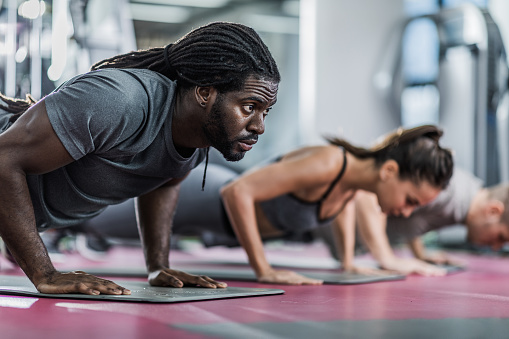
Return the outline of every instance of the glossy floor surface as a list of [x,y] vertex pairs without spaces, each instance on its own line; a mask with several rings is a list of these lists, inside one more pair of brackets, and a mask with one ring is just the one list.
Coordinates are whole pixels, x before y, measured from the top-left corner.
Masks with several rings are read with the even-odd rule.
[[[41,339],[76,338],[273,338],[509,338],[509,258],[455,253],[454,257],[464,261],[468,266],[466,271],[444,277],[430,277],[408,276],[405,280],[356,285],[290,286],[228,281],[229,286],[284,289],[285,294],[275,295],[166,304],[157,304],[95,300],[76,300],[0,295],[0,338],[36,338]],[[83,269],[99,266],[138,265],[144,262],[139,248],[115,248],[101,260],[89,260],[75,254],[53,259],[60,268]],[[172,261],[189,263],[194,261],[242,257],[242,252],[234,250],[200,250],[194,254],[172,251]],[[302,246],[286,255],[295,259],[304,256],[303,265],[316,261],[316,266],[333,265],[325,255],[315,248]],[[22,273],[3,260],[1,274],[18,276]],[[283,251],[276,251],[268,258],[281,259]],[[144,279],[129,278],[140,282]]]

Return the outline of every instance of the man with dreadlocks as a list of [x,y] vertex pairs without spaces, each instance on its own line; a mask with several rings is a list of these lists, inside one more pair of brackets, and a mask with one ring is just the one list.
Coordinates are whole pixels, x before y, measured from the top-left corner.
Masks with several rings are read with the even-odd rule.
[[224,283],[170,269],[169,262],[169,240],[173,215],[178,196],[179,184],[191,169],[207,157],[209,147],[216,147],[227,160],[239,161],[264,131],[264,118],[276,99],[280,75],[270,52],[254,30],[239,24],[219,22],[197,28],[169,46],[116,56],[93,65],[91,72],[74,77],[49,95],[36,103],[29,97],[24,101],[1,97],[5,104],[0,115],[0,235],[17,262],[38,290],[44,293],[129,294],[128,290],[112,282],[81,272],[59,273],[53,266],[38,232],[49,228],[69,226],[80,223],[98,214],[106,207],[135,197],[140,235],[143,243],[149,283],[156,286],[181,287],[185,285],[197,285],[210,288],[225,287]]

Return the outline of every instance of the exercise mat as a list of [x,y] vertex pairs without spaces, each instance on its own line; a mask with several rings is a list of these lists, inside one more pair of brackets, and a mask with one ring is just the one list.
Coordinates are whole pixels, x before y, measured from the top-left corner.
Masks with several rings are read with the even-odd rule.
[[129,281],[114,281],[118,284],[131,290],[131,295],[108,295],[104,294],[96,295],[74,294],[46,294],[38,292],[28,278],[24,276],[16,276],[0,275],[0,294],[9,295],[40,297],[62,299],[75,299],[121,301],[153,303],[170,303],[196,301],[231,298],[261,296],[283,294],[284,290],[276,289],[231,287],[214,289],[195,287],[174,288],[150,286],[147,282]]
[[443,268],[447,271],[447,275],[448,274],[458,273],[466,270],[466,267],[461,265],[454,265],[447,264],[443,265],[437,265],[438,267]]
[[[372,275],[367,275],[336,271],[302,271],[298,270],[295,272],[311,278],[323,280],[325,284],[336,284],[343,285],[371,283],[384,281],[405,280],[405,275],[394,274]],[[244,268],[227,269],[221,268],[219,269],[187,267],[175,267],[175,269],[181,270],[191,274],[201,275],[205,275],[217,280],[250,281],[257,281],[256,276],[252,270]],[[142,277],[146,277],[148,272],[143,268],[130,267],[120,268],[96,268],[84,269],[87,273],[100,276]]]

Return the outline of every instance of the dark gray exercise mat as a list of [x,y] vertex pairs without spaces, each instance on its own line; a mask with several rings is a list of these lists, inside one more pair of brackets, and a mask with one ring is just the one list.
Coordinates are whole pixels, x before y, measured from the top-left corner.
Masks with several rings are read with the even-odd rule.
[[[442,264],[438,265],[434,265],[440,268],[442,268],[446,270],[446,274],[448,275],[462,272],[466,270],[466,268],[465,266],[457,265]],[[379,266],[378,267],[379,269],[383,269]]]
[[114,281],[118,284],[131,290],[132,295],[105,295],[101,294],[96,296],[80,294],[46,294],[38,292],[28,278],[23,276],[12,276],[0,275],[0,294],[9,295],[30,296],[63,299],[111,300],[112,301],[122,301],[156,303],[170,303],[209,300],[242,297],[259,296],[283,294],[284,290],[277,289],[255,288],[246,288],[232,287],[213,289],[194,287],[176,288],[156,287],[150,286],[147,282],[127,281]]
[[[398,280],[404,280],[406,276],[402,275],[391,274],[377,275],[364,275],[345,272],[309,271],[295,271],[298,273],[307,277],[316,279],[323,280],[325,284],[331,284],[346,285],[372,283],[376,282]],[[234,270],[230,269],[228,270],[199,270],[201,271],[188,270],[188,273],[205,275],[217,280],[233,280],[256,281],[256,276],[252,270]]]
[[[384,281],[405,280],[405,275],[392,274],[376,275],[365,275],[342,272],[316,271],[295,271],[298,273],[308,277],[323,280],[325,284],[336,284],[343,285],[371,283]],[[191,274],[204,275],[208,276],[216,280],[253,281],[257,281],[255,274],[251,269],[240,268],[230,269],[214,269],[206,268],[202,269],[179,267],[177,269],[184,271]],[[84,269],[87,273],[100,276],[144,277],[148,276],[144,268],[125,267],[127,268],[112,268],[98,268]]]
[[449,274],[458,273],[466,270],[466,268],[465,266],[457,265],[436,265],[439,267],[446,269],[448,275]]

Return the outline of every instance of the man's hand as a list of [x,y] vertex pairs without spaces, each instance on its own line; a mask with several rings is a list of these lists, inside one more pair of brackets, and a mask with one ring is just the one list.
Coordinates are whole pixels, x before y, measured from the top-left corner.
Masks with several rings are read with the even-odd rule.
[[399,272],[403,274],[417,274],[425,276],[443,276],[447,274],[446,269],[430,264],[418,259],[410,258],[401,258],[395,257],[392,259],[380,264],[383,269],[391,270]]
[[423,258],[420,259],[428,263],[438,265],[443,265],[462,266],[462,267],[466,265],[463,262],[450,258],[446,253],[442,252],[435,252],[431,253],[426,253]]
[[226,288],[227,284],[223,282],[216,281],[209,277],[201,275],[200,276],[196,275],[189,274],[181,271],[171,269],[167,269],[159,270],[149,273],[149,281],[150,285],[154,286],[171,287],[180,288],[186,286],[199,286],[209,288]]
[[114,283],[114,282],[91,275],[81,271],[75,271],[67,273],[62,273],[56,272],[49,277],[44,279],[36,284],[37,290],[42,293],[53,294],[57,294],[78,293],[92,295],[106,294],[113,295],[130,295],[131,291]]
[[258,276],[258,281],[264,283],[280,284],[295,285],[322,285],[324,281],[306,277],[289,270],[275,270],[273,269],[268,272],[262,275]]

